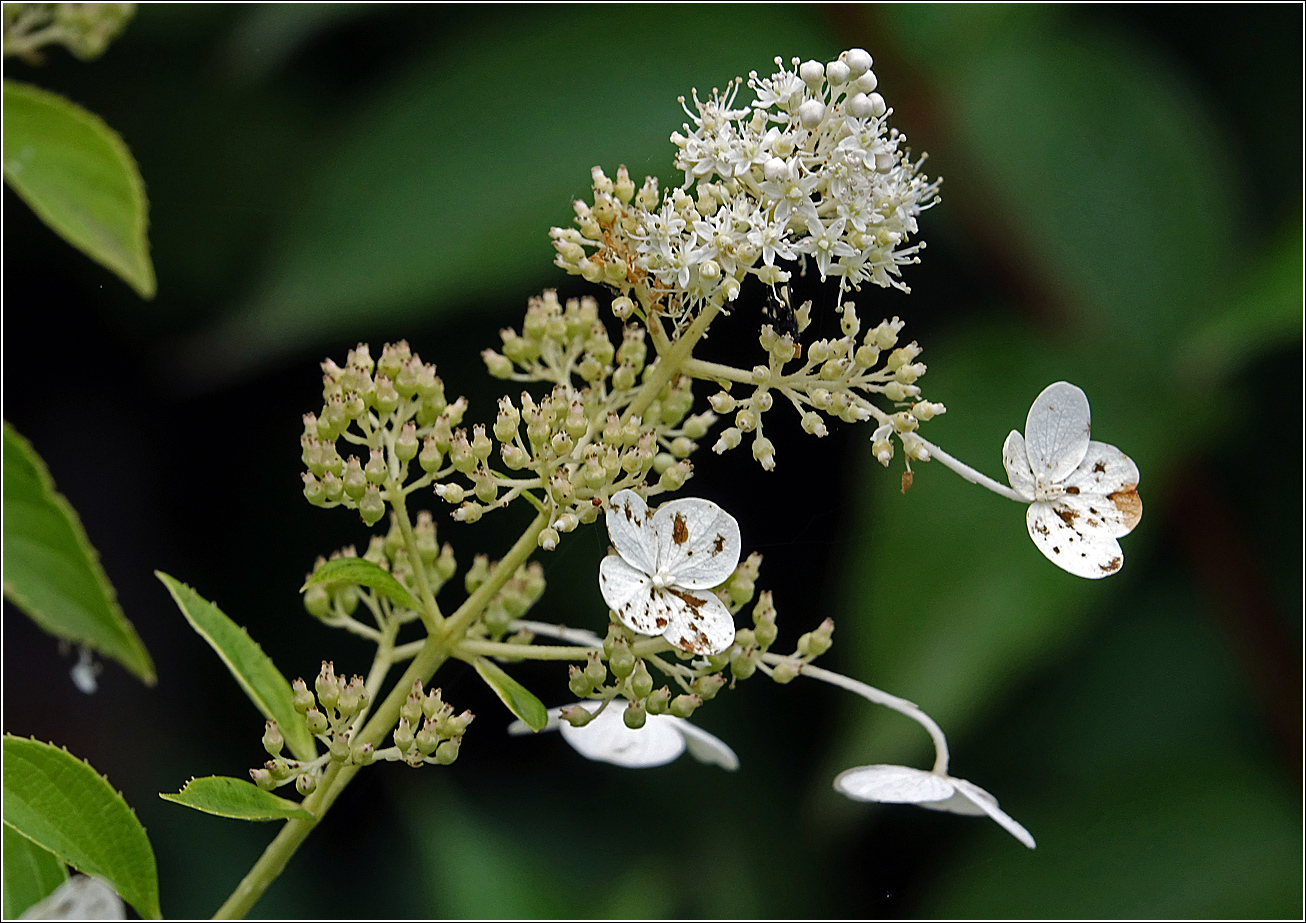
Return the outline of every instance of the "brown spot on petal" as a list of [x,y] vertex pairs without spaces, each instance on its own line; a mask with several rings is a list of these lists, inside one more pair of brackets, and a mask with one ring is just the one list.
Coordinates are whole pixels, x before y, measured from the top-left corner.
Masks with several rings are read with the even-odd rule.
[[655,624],[659,631],[663,630],[667,627],[668,621],[665,617],[660,615],[655,617]]
[[1122,564],[1122,559],[1119,557],[1115,557],[1105,564],[1099,566],[1103,573],[1110,574],[1119,570]]
[[701,608],[706,604],[707,600],[693,595],[687,591],[672,587],[673,588],[667,588],[667,592],[681,599],[690,609],[694,617],[697,617]]
[[1094,464],[1092,469],[1093,473],[1103,473],[1106,471],[1106,467],[1104,463],[1099,461]]
[[1131,530],[1140,522],[1142,513],[1142,504],[1135,485],[1116,492],[1109,495],[1108,498],[1122,514],[1124,525]]
[[686,522],[682,514],[676,513],[673,517],[673,529],[672,538],[674,543],[678,545],[684,544],[689,539],[689,533]]
[[1074,510],[1067,507],[1058,506],[1053,509],[1059,518],[1068,526],[1073,527],[1075,520],[1079,514]]
[[1069,495],[1078,495],[1081,489],[1075,486],[1070,486],[1065,488],[1065,493]]
[[723,552],[725,544],[725,538],[720,534],[715,536],[713,543],[713,554],[719,554]]

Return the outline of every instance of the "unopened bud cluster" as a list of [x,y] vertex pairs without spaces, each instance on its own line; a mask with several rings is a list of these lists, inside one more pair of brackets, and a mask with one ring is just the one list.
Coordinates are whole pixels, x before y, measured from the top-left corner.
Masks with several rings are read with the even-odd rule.
[[[585,667],[573,665],[569,668],[569,689],[578,697],[605,701],[604,708],[613,707],[618,699],[625,702],[622,718],[627,727],[636,730],[643,727],[649,715],[667,714],[686,719],[704,702],[714,697],[726,682],[718,672],[665,663],[659,659],[638,656],[634,648],[639,639],[630,630],[614,621],[604,639],[602,650],[590,651]],[[561,718],[576,727],[586,726],[597,714],[578,705],[562,709]],[[658,670],[671,676],[682,691],[676,695],[666,683],[657,688],[649,668],[650,662]]]
[[[379,360],[373,361],[366,343],[351,351],[343,369],[330,359],[323,362],[323,408],[319,414],[306,413],[301,441],[302,459],[308,470],[303,475],[305,497],[315,505],[326,507],[341,506],[357,510],[366,525],[373,525],[385,515],[387,499],[396,491],[412,492],[452,469],[445,463],[454,442],[454,428],[460,424],[467,406],[464,397],[450,404],[433,365],[426,364],[403,342],[386,345]],[[423,473],[416,481],[406,484],[410,467],[416,465]],[[343,455],[338,444],[345,442]]]
[[39,49],[52,44],[62,44],[77,58],[86,61],[99,57],[135,14],[136,3],[3,3],[3,56],[18,55],[30,63],[40,63]]
[[[756,366],[751,372],[752,393],[738,399],[725,389],[709,397],[710,406],[721,415],[733,414],[733,424],[722,431],[712,451],[721,454],[740,445],[751,433],[753,457],[768,471],[775,467],[775,447],[763,434],[763,416],[781,396],[799,412],[803,430],[820,438],[828,434],[827,417],[853,424],[873,419],[880,423],[872,438],[875,457],[886,465],[893,455],[889,437],[897,435],[909,460],[922,460],[928,456],[919,437],[913,435],[919,423],[945,411],[944,405],[921,400],[891,415],[871,402],[869,395],[880,395],[900,405],[921,395],[917,380],[926,372],[926,365],[917,360],[922,350],[916,342],[898,346],[903,322],[896,317],[862,333],[854,302],[848,301],[840,308],[843,337],[812,341],[799,365],[785,372],[804,355],[793,333],[780,334],[770,324],[761,327],[759,342],[768,355],[768,364]],[[794,311],[795,328],[799,334],[810,324],[810,302]]]
[[[530,562],[520,566],[487,604],[480,623],[484,634],[494,640],[499,640],[510,630],[512,622],[525,616],[543,594],[546,587],[543,566],[538,562]],[[477,555],[465,576],[465,586],[468,593],[474,592],[498,568],[498,562],[490,563],[485,555]],[[528,643],[529,637],[522,636],[514,639]]]
[[[538,399],[525,390],[517,403],[504,396],[492,428],[474,427],[471,440],[456,441],[451,457],[455,470],[467,480],[466,487],[452,478],[435,489],[447,502],[459,505],[454,518],[470,522],[526,492],[548,513],[548,523],[538,539],[541,547],[552,551],[563,534],[597,519],[611,494],[626,488],[643,488],[651,474],[658,478],[656,491],[680,489],[693,471],[688,458],[717,417],[709,412],[691,416],[693,396],[689,377],[671,379],[639,415],[625,413],[651,367],[643,327],[626,327],[620,346],[613,345],[593,299],[573,299],[562,305],[552,290],[529,302],[521,335],[512,329],[502,330],[503,353],[487,350],[483,356],[492,375],[517,381],[550,383],[553,389]],[[496,463],[514,473],[499,474]]]
[[439,687],[424,693],[421,681],[416,681],[400,710],[400,717],[393,733],[393,747],[375,753],[375,759],[401,761],[415,768],[424,764],[451,765],[459,755],[462,737],[475,716],[468,709],[455,716],[453,706],[444,701]]
[[696,305],[710,300],[719,305],[733,301],[750,273],[772,287],[788,280],[792,271],[781,267],[813,260],[821,277],[839,276],[841,292],[866,282],[908,289],[899,279],[901,265],[915,262],[923,244],[907,245],[917,228],[916,216],[937,201],[938,182],[928,182],[906,152],[904,135],[886,125],[892,111],[878,92],[870,54],[853,48],[829,63],[792,59],[790,70],[776,57],[777,72],[764,78],[752,72],[746,82],[756,97],[751,105],[734,108],[742,77],[702,100],[693,92],[693,111],[679,100],[692,121],[670,137],[677,148],[676,165],[684,174],[683,187],[660,195],[656,181],[648,178],[638,190],[623,166],[614,180],[593,168],[593,203],[575,202],[575,227],[552,229],[557,265],[590,281],[608,285],[646,309],[667,313],[679,320]]

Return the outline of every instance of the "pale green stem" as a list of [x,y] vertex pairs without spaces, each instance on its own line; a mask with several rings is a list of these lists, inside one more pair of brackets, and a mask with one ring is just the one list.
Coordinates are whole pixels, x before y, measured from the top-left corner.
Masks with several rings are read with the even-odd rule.
[[[890,694],[864,683],[805,662],[801,667],[800,674],[832,684],[861,696],[869,701],[889,708],[912,719],[922,726],[929,734],[935,746],[936,756],[933,772],[946,775],[948,767],[949,755],[946,739],[940,727],[914,703]],[[791,662],[791,658],[769,653],[763,655],[763,661],[772,664]]]
[[682,372],[695,378],[716,381],[728,381],[747,384],[754,384],[751,370],[745,370],[726,365],[693,358],[686,359],[681,367]]
[[469,639],[461,642],[454,651],[454,656],[473,658],[477,656],[485,656],[508,659],[523,660],[586,660],[591,647],[569,646],[553,646],[516,644]]
[[[684,364],[690,359],[693,348],[706,332],[707,328],[721,309],[719,305],[711,302],[704,304],[698,316],[676,341],[667,341],[665,334],[653,335],[652,339],[660,357],[659,362],[635,399],[626,409],[622,417],[623,423],[633,415],[641,415],[665,385],[682,372]],[[661,328],[650,323],[650,332]]]
[[403,537],[418,587],[420,599],[424,610],[420,614],[429,633],[435,633],[440,627],[443,620],[427,577],[425,566],[418,553],[415,535],[407,513],[403,492],[395,487],[391,487],[387,492]]
[[1026,498],[1021,496],[1013,489],[997,482],[955,458],[937,446],[922,438],[921,441],[933,459],[937,460],[969,482],[986,488],[1006,498],[1023,503],[1031,502]]

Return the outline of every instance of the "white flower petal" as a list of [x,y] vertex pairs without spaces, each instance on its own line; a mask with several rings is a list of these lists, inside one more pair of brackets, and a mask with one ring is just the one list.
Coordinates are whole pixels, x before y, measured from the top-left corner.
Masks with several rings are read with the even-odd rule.
[[618,492],[610,499],[606,517],[606,522],[610,539],[618,554],[630,565],[649,574],[655,573],[657,569],[657,550],[649,520],[650,514],[646,502],[633,491],[627,489]]
[[84,875],[73,875],[48,896],[30,907],[21,915],[20,920],[122,920],[126,918],[124,903],[112,887],[100,879]]
[[675,719],[678,730],[684,735],[690,755],[700,762],[719,766],[728,771],[736,771],[739,767],[739,761],[737,756],[729,746],[717,737],[683,719]]
[[1105,577],[1118,571],[1123,563],[1123,554],[1117,541],[1101,524],[1092,525],[1090,519],[1067,502],[1080,498],[1066,497],[1054,502],[1036,502],[1029,505],[1027,512],[1027,527],[1031,537],[1041,552],[1055,564],[1074,575],[1091,579]]
[[687,589],[698,590],[714,587],[728,579],[738,563],[742,545],[737,521],[717,504],[700,498],[684,498],[666,503],[653,514],[652,523],[657,549],[657,568],[673,577],[675,584]]
[[1007,473],[1009,482],[1013,489],[1030,503],[1034,498],[1034,480],[1023,436],[1017,430],[1012,430],[1004,443],[1003,452],[1003,463]]
[[1047,386],[1034,401],[1027,417],[1025,433],[1028,460],[1036,481],[1050,484],[1060,482],[1071,474],[1084,458],[1090,441],[1090,412],[1087,397],[1081,389],[1065,381]]
[[[663,765],[677,759],[686,750],[686,740],[672,715],[649,715],[643,728],[634,731],[625,725],[622,715],[624,708],[618,699],[584,727],[576,728],[566,722],[561,722],[560,730],[564,739],[578,752],[587,758],[629,768],[645,768]],[[580,703],[590,711],[596,710],[598,703]]]
[[1024,845],[1031,849],[1036,848],[1035,840],[1024,827],[999,808],[997,799],[985,790],[965,780],[953,779],[959,794],[967,797]]
[[838,774],[833,784],[836,790],[854,800],[888,803],[909,803],[920,804],[945,801],[954,794],[955,788],[950,778],[939,774],[903,766],[880,764],[853,768]]
[[1086,457],[1063,485],[1067,494],[1081,496],[1097,495],[1115,509],[1107,518],[1114,526],[1113,536],[1119,537],[1131,531],[1141,519],[1142,503],[1137,491],[1139,472],[1134,462],[1114,446],[1098,442],[1090,442]]
[[653,593],[654,609],[660,603],[666,607],[669,621],[663,635],[671,643],[682,649],[701,656],[709,656],[723,651],[733,643],[735,635],[735,622],[724,604],[710,591],[693,591],[672,587]]
[[1134,491],[1116,493],[1108,497],[1093,494],[1064,496],[1052,502],[1052,506],[1062,520],[1071,525],[1077,532],[1090,538],[1103,535],[1114,539],[1129,533],[1141,518],[1141,501]]
[[605,601],[617,614],[623,624],[640,634],[651,635],[661,634],[667,626],[669,620],[660,606],[657,612],[650,611],[650,605],[653,601],[651,577],[633,567],[617,555],[608,555],[601,561],[599,580],[601,592]]

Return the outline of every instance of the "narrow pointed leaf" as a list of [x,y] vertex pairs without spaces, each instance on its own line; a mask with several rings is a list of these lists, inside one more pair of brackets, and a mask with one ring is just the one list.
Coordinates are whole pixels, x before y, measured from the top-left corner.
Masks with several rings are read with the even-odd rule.
[[156,571],[156,575],[164,584],[191,625],[216,651],[246,694],[264,716],[277,721],[284,739],[294,755],[300,760],[311,760],[316,754],[315,744],[301,717],[294,709],[291,686],[260,646],[250,638],[246,630],[235,623],[215,605],[206,600],[187,585],[162,572]]
[[160,918],[155,857],[146,832],[120,794],[88,764],[54,745],[6,735],[3,742],[3,822],[76,869],[103,878],[145,918]]
[[114,659],[147,684],[155,683],[155,673],[149,654],[117,603],[116,595],[74,509],[57,491],[46,467],[31,445],[5,422],[3,429],[3,512],[4,594],[45,630],[58,637],[90,647]]
[[420,611],[420,605],[407,589],[391,574],[372,562],[358,558],[339,558],[326,563],[309,577],[301,588],[301,592],[314,584],[325,584],[340,583],[366,586],[384,595],[397,605],[416,611]]
[[3,830],[3,918],[15,919],[30,907],[51,894],[68,878],[67,869],[54,854],[17,832],[13,827],[5,823]]
[[484,658],[475,658],[473,665],[477,672],[513,714],[522,720],[534,731],[543,730],[548,722],[548,711],[539,699],[495,664]]
[[156,285],[147,237],[148,203],[139,170],[122,138],[99,118],[59,95],[7,79],[3,86],[3,176],[10,186],[52,230],[77,249],[118,275],[145,299],[154,297]]
[[212,776],[190,780],[179,793],[161,793],[160,798],[207,813],[219,816],[252,821],[267,821],[297,818],[312,820],[314,815],[298,803],[278,796],[262,789],[250,782],[233,777]]

